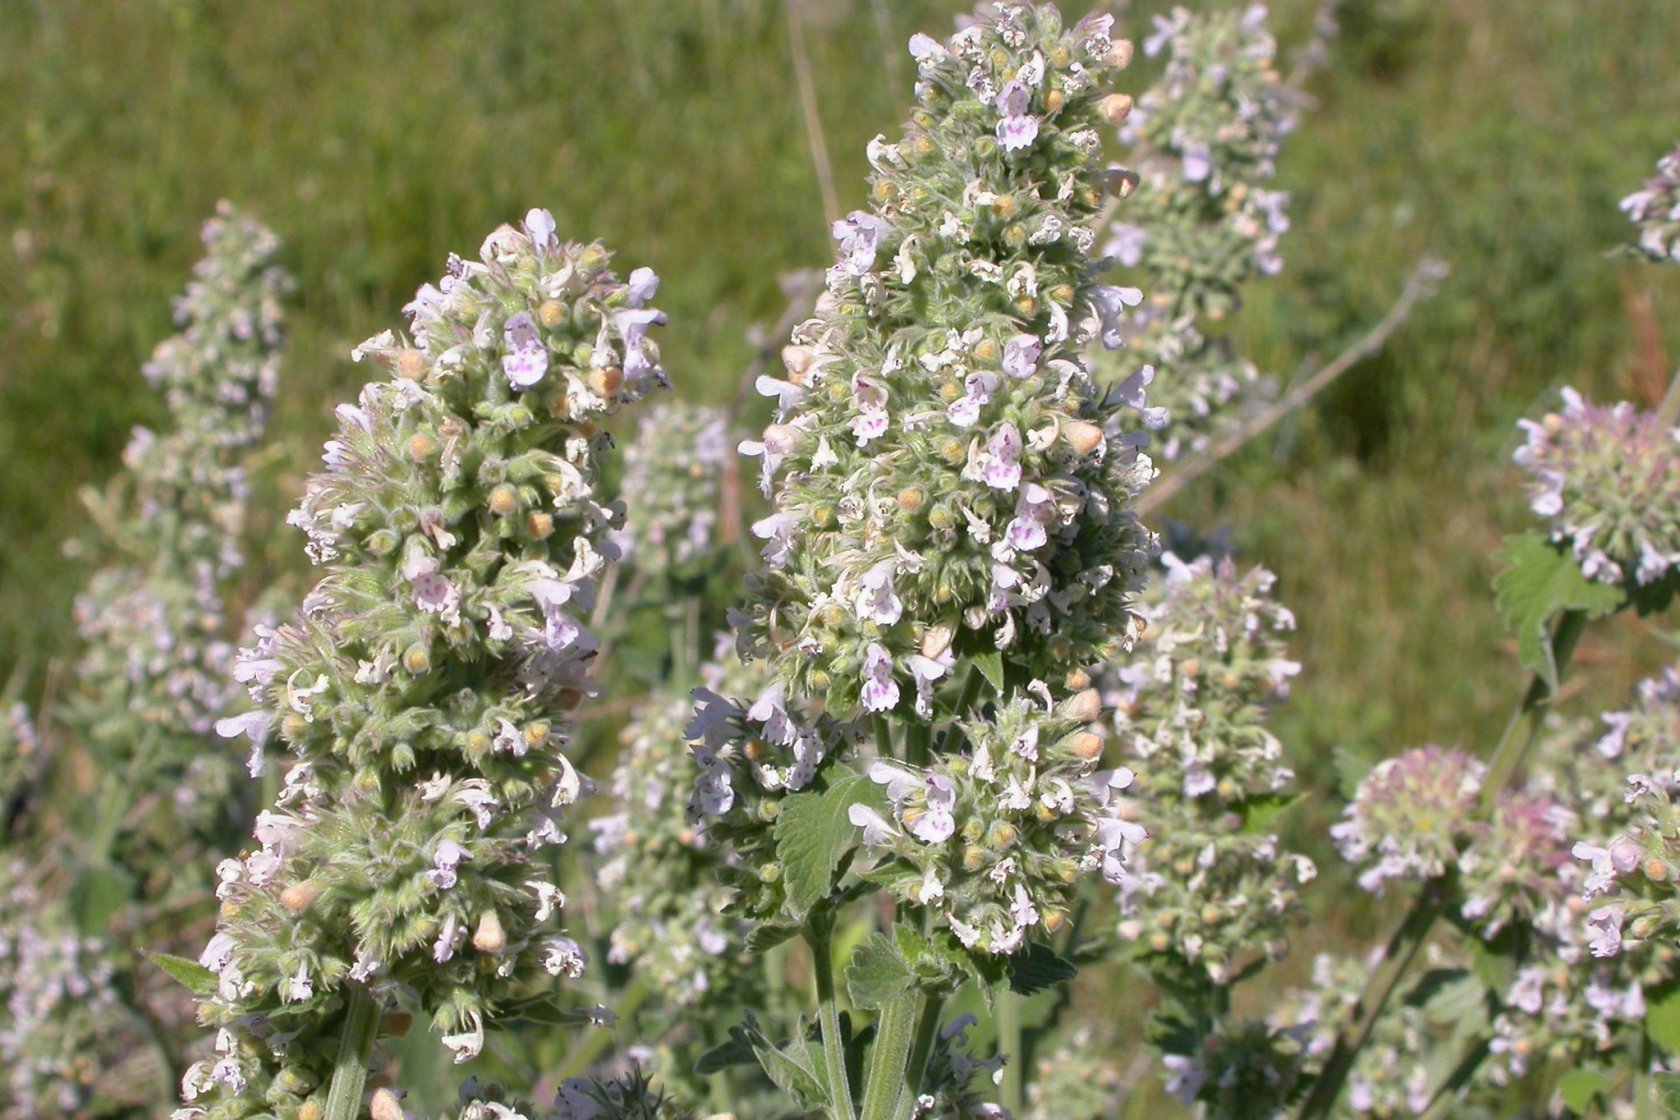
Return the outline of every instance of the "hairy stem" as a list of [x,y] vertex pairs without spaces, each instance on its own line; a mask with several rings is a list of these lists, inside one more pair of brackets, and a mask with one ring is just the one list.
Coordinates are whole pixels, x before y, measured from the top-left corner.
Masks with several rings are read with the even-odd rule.
[[1005,1057],[1002,1073],[1003,1077],[1000,1088],[1000,1104],[1013,1115],[1022,1114],[1024,1102],[1023,1036],[1021,1014],[1021,997],[1014,992],[1005,990],[998,993],[997,1008],[998,1048]]
[[352,986],[337,1058],[329,1089],[323,1120],[357,1120],[361,1111],[361,1102],[369,1072],[369,1066],[380,1020],[380,1005],[365,987]]
[[847,1072],[843,1037],[840,1028],[832,958],[832,920],[820,919],[808,924],[803,935],[810,949],[817,990],[825,1072],[829,1088],[831,1112],[835,1120],[855,1120],[856,1113]]
[[928,1088],[927,1076],[945,997],[931,993],[924,1002],[917,1024],[906,1077],[906,1090],[900,1100],[895,1120],[909,1120],[918,1096]]
[[900,1096],[905,1090],[906,1066],[912,1046],[917,1007],[917,993],[913,989],[895,998],[881,1013],[866,1075],[860,1120],[896,1120]]

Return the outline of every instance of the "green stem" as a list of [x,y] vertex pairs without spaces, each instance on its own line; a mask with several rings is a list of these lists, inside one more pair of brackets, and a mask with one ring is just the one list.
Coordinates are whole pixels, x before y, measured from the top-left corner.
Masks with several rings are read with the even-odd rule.
[[879,758],[886,760],[897,758],[894,747],[892,727],[888,719],[884,715],[877,713],[873,718],[874,730]]
[[922,766],[927,764],[932,740],[932,725],[917,722],[911,724],[906,728],[905,739],[905,761],[914,766]]
[[895,1120],[909,1120],[917,1099],[927,1087],[927,1076],[945,997],[931,993],[924,1002],[917,1025],[907,1071],[906,1090],[900,1100]]
[[913,989],[894,999],[880,1014],[865,1081],[861,1120],[896,1120],[900,1096],[905,1090],[906,1065],[912,1046],[917,1006],[917,994]]
[[1013,992],[1005,990],[998,993],[997,1009],[998,1049],[1005,1059],[1003,1067],[999,1103],[1012,1115],[1021,1115],[1024,1107],[1023,1033],[1022,1029],[1020,997]]
[[[1432,883],[1417,897],[1378,966],[1372,971],[1351,1013],[1353,1018],[1340,1034],[1323,1071],[1297,1115],[1300,1120],[1321,1120],[1329,1115],[1357,1055],[1436,922],[1446,909],[1446,896],[1439,883]],[[1506,725],[1493,751],[1479,801],[1478,820],[1490,815],[1496,799],[1519,771],[1521,762],[1540,731],[1551,692],[1545,680],[1536,673]],[[1581,611],[1565,611],[1556,627],[1550,644],[1559,679],[1567,669],[1588,619]],[[1481,1058],[1472,1055],[1473,1063],[1464,1073],[1467,1078]]]
[[832,958],[832,919],[816,919],[807,925],[803,936],[810,948],[818,995],[824,1063],[831,1104],[831,1112],[835,1120],[855,1120],[856,1114],[846,1067],[844,1041],[840,1028]]
[[340,1040],[339,1049],[322,1120],[356,1120],[360,1116],[362,1099],[369,1071],[370,1060],[380,1021],[380,1005],[366,988],[356,984],[352,989]]
[[1634,1072],[1634,1086],[1635,1120],[1651,1120],[1655,1114],[1653,1110],[1652,1081],[1650,1073],[1652,1062],[1652,1045],[1648,1029],[1642,1023],[1640,1035],[1640,1047],[1639,1060]]

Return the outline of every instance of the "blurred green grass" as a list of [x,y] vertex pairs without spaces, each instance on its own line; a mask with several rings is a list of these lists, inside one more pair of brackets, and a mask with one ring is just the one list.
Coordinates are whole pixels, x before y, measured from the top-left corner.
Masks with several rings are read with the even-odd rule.
[[[672,321],[661,341],[681,394],[723,400],[751,355],[747,329],[781,313],[778,275],[829,259],[820,192],[807,150],[781,0],[549,3],[506,0],[245,4],[174,0],[25,0],[0,9],[0,119],[10,123],[11,152],[0,164],[0,461],[0,680],[17,667],[36,678],[73,647],[68,603],[97,556],[65,557],[62,543],[84,530],[76,488],[108,477],[132,426],[158,417],[138,371],[197,252],[196,226],[221,196],[250,208],[283,235],[300,287],[272,454],[256,481],[265,539],[252,579],[298,570],[298,540],[279,520],[327,432],[330,409],[361,382],[348,348],[385,325],[451,250],[469,252],[492,225],[546,204],[571,236],[603,238],[628,267],[654,265]],[[1680,134],[1680,8],[1666,3],[1351,0],[1280,174],[1295,196],[1285,278],[1257,289],[1236,330],[1261,365],[1287,379],[1380,316],[1418,256],[1433,249],[1454,265],[1453,277],[1378,358],[1362,364],[1311,409],[1178,498],[1170,514],[1202,525],[1231,524],[1243,556],[1278,570],[1281,596],[1300,614],[1303,677],[1281,728],[1307,768],[1340,742],[1388,752],[1424,740],[1484,743],[1511,699],[1514,658],[1502,641],[1486,590],[1498,537],[1526,517],[1508,464],[1513,421],[1566,381],[1598,394],[1650,394],[1669,371],[1680,324],[1680,285],[1661,271],[1604,255],[1629,234],[1615,206]],[[865,140],[895,126],[910,98],[902,43],[914,29],[942,29],[962,6],[949,0],[833,0],[805,7],[811,63],[842,208],[862,202]],[[1615,691],[1658,656],[1651,639],[1630,622],[1584,650],[1588,680]],[[1317,4],[1284,0],[1274,18],[1285,51],[1303,41]],[[1147,35],[1147,4],[1122,21],[1131,36]]]

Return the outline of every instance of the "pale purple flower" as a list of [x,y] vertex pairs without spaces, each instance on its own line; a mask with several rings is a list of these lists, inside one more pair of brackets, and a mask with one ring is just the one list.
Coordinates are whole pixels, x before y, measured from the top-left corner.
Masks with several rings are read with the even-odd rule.
[[1036,370],[1038,361],[1043,351],[1043,341],[1036,336],[1024,333],[1013,336],[1005,343],[1002,360],[1002,367],[1007,374],[1018,379],[1028,377]]
[[1607,958],[1618,955],[1622,948],[1622,913],[1617,907],[1605,906],[1594,910],[1588,915],[1589,945],[1594,957]]
[[925,843],[934,844],[943,843],[955,833],[954,808],[957,790],[953,780],[945,775],[933,774],[925,779],[926,799],[926,810],[908,825],[910,832]]
[[1017,501],[1015,516],[1005,529],[1005,538],[1009,545],[1019,551],[1032,551],[1042,547],[1049,541],[1046,526],[1055,518],[1055,507],[1052,493],[1038,484],[1028,482],[1022,489]]
[[574,979],[582,975],[587,963],[587,957],[582,948],[575,940],[567,937],[554,937],[545,943],[544,969],[552,976],[563,976]]
[[1030,146],[1039,133],[1039,121],[1026,113],[1030,100],[1030,90],[1020,82],[1013,81],[1006,84],[996,97],[995,107],[1001,118],[996,127],[996,136],[1003,149],[1007,151],[1018,150]]
[[1022,475],[1019,458],[1023,448],[1021,437],[1014,424],[1006,422],[993,435],[986,444],[984,460],[980,473],[981,480],[994,489],[1013,490],[1019,486]]
[[859,210],[851,212],[845,219],[833,222],[832,234],[839,242],[840,259],[838,265],[843,272],[855,276],[865,276],[872,269],[880,243],[890,229],[888,222],[876,215]]
[[445,838],[436,847],[433,859],[434,868],[426,874],[427,879],[440,889],[451,889],[457,883],[457,870],[461,862],[472,858],[454,839]]
[[313,994],[313,987],[308,973],[306,963],[300,963],[296,972],[288,981],[284,998],[288,1002],[296,1002],[310,999]]
[[753,535],[769,542],[763,550],[762,557],[771,568],[778,569],[785,567],[791,555],[792,547],[792,533],[798,523],[798,516],[791,512],[774,513],[752,524]]
[[1144,227],[1122,222],[1117,222],[1109,227],[1110,238],[1104,245],[1102,251],[1105,256],[1113,257],[1122,267],[1134,267],[1141,261],[1143,252],[1148,243],[1149,237],[1148,231]]
[[504,326],[504,340],[508,352],[502,357],[502,367],[510,385],[516,389],[527,389],[542,380],[549,366],[549,357],[547,348],[538,333],[534,319],[529,312],[522,311],[509,318]]
[[862,804],[852,804],[848,810],[848,821],[863,830],[863,842],[868,847],[880,847],[886,845],[891,839],[899,834],[897,829],[874,809]]
[[1182,158],[1184,179],[1189,182],[1201,182],[1207,180],[1212,172],[1212,164],[1211,151],[1206,143],[1199,141],[1187,141],[1184,146]]
[[544,209],[534,208],[528,211],[524,221],[525,228],[530,237],[533,247],[538,251],[553,247],[555,242],[556,223],[551,213]]
[[908,46],[909,52],[918,65],[919,76],[925,77],[932,73],[938,66],[949,58],[949,53],[938,41],[923,33],[916,33],[910,38]]
[[643,266],[632,271],[626,284],[626,297],[628,305],[632,308],[640,308],[655,296],[661,280],[651,268]]
[[884,626],[890,626],[898,622],[902,614],[902,602],[894,592],[893,584],[894,564],[889,560],[884,560],[874,566],[859,579],[860,588],[855,601],[855,608],[859,618]]
[[862,701],[867,711],[876,712],[889,710],[898,704],[900,696],[899,688],[893,677],[893,664],[889,652],[878,643],[871,643],[867,651],[863,668],[864,683],[862,690]]
[[1113,350],[1118,349],[1123,345],[1122,326],[1126,316],[1126,309],[1142,304],[1143,294],[1139,288],[1110,285],[1096,285],[1093,291],[1093,310],[1099,317],[1101,342],[1106,349]]

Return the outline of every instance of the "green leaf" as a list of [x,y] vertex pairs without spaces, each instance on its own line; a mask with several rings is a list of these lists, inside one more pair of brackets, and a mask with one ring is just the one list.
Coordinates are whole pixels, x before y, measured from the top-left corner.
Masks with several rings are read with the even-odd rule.
[[1625,603],[1624,592],[1618,587],[1588,580],[1571,554],[1549,542],[1541,533],[1530,533],[1508,537],[1505,550],[1498,555],[1504,567],[1493,582],[1497,606],[1505,623],[1517,639],[1520,664],[1538,674],[1552,693],[1557,690],[1558,672],[1552,650],[1550,629],[1553,619],[1562,611],[1577,610],[1594,619],[1612,613]]
[[1595,1098],[1607,1085],[1608,1081],[1604,1074],[1591,1069],[1574,1069],[1559,1080],[1557,1091],[1563,1102],[1574,1113],[1585,1113]]
[[1003,695],[1005,682],[1004,671],[1001,651],[994,649],[971,657],[972,662],[998,695]]
[[1073,979],[1077,974],[1077,968],[1046,945],[1034,942],[1029,944],[1025,950],[1008,957],[1006,965],[1010,989],[1018,994],[1027,995]]
[[849,821],[848,812],[853,805],[864,804],[884,814],[888,811],[884,790],[864,776],[847,771],[820,790],[810,790],[792,794],[784,800],[773,831],[787,897],[785,909],[794,922],[802,922],[816,904],[831,892],[835,872],[844,854],[853,848],[860,837],[859,829]]
[[827,1094],[822,1076],[811,1059],[808,1047],[802,1038],[797,1038],[785,1049],[772,1046],[760,1034],[754,1044],[754,1052],[762,1069],[772,1082],[785,1093],[792,1097],[801,1108],[814,1111],[824,1108],[827,1103]]
[[1671,1116],[1680,1114],[1680,1073],[1666,1072],[1658,1072],[1653,1075],[1653,1082],[1660,1101],[1664,1108]]
[[757,1057],[753,1041],[747,1029],[742,1024],[729,1028],[729,1036],[726,1041],[702,1053],[696,1061],[695,1072],[703,1077],[716,1074],[733,1067],[757,1064]]
[[102,936],[108,933],[112,920],[135,896],[134,878],[127,872],[115,867],[105,866],[84,870],[69,890],[69,906],[79,931],[85,936]]
[[1645,1029],[1650,1039],[1670,1055],[1680,1054],[1680,981],[1670,981],[1645,993],[1646,1009]]
[[1514,938],[1501,937],[1492,945],[1480,937],[1472,936],[1465,939],[1470,953],[1472,970],[1488,991],[1497,993],[1508,992],[1514,980],[1522,947]]
[[1374,760],[1366,755],[1346,746],[1335,747],[1332,753],[1332,765],[1337,777],[1337,789],[1346,800],[1353,800],[1360,784],[1374,766]]
[[853,1003],[862,1009],[875,1010],[883,1009],[896,998],[915,987],[915,976],[908,961],[893,940],[883,933],[875,932],[858,946],[845,970],[847,990]]
[[1277,821],[1306,798],[1304,793],[1289,794],[1264,794],[1247,799],[1242,806],[1242,832],[1250,835],[1267,833],[1273,830]]
[[799,933],[799,926],[790,923],[770,922],[757,925],[749,932],[745,941],[745,947],[749,953],[760,954],[790,939]]
[[163,953],[147,953],[148,958],[171,977],[184,986],[195,995],[205,998],[214,995],[218,988],[218,981],[215,974],[195,961],[185,958]]

